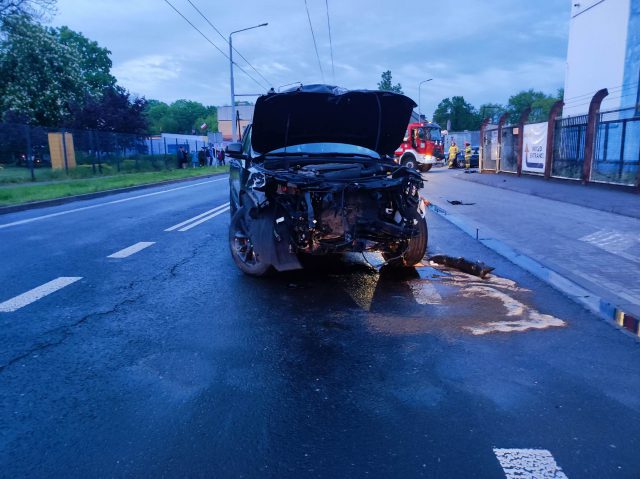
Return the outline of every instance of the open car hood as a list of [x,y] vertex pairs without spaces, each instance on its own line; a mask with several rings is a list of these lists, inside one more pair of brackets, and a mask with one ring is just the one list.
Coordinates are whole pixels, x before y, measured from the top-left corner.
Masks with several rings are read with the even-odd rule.
[[381,154],[391,154],[402,141],[413,109],[416,105],[414,101],[403,95],[382,91],[355,90],[351,91],[328,85],[308,85],[294,90],[281,93],[272,93],[259,97],[255,106],[251,141],[253,150],[262,154],[288,146],[301,144],[326,142],[351,144],[367,148]]

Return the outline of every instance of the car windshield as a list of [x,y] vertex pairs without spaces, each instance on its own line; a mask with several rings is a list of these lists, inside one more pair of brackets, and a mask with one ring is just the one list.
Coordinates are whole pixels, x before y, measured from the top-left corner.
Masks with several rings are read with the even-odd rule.
[[428,139],[434,141],[438,141],[442,140],[441,132],[439,128],[426,128],[427,138]]
[[319,155],[323,154],[340,155],[352,156],[353,155],[361,155],[375,158],[379,158],[379,154],[372,150],[360,146],[340,143],[309,143],[305,144],[294,145],[284,148],[279,148],[268,153],[271,154],[277,154],[281,153],[294,154],[302,154]]

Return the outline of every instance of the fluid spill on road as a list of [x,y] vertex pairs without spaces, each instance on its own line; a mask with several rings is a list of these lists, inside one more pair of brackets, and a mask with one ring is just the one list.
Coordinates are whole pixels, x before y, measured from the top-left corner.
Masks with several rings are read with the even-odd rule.
[[[426,278],[430,276],[440,281],[452,283],[459,287],[461,296],[471,299],[495,300],[501,304],[504,314],[503,320],[498,313],[487,322],[463,326],[462,329],[474,335],[483,335],[491,333],[503,333],[520,332],[566,326],[566,322],[551,315],[541,313],[532,307],[513,297],[512,293],[524,293],[530,291],[524,288],[520,288],[514,281],[493,275],[489,275],[484,279],[462,272],[454,270],[448,270],[444,267],[431,262],[431,266],[420,266],[416,268],[421,279],[409,281],[409,285],[417,304],[438,304],[442,302],[442,298],[438,293],[435,286]],[[433,270],[444,273],[444,275],[433,274]],[[420,272],[421,269],[429,270],[426,274]]]

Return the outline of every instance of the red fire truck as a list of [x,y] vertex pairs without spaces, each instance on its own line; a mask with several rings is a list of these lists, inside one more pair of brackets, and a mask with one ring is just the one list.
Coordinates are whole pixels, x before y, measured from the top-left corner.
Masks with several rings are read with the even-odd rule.
[[416,122],[409,124],[402,143],[394,153],[396,162],[408,167],[417,169],[424,172],[429,171],[434,164],[444,164],[444,145],[440,125],[430,122]]

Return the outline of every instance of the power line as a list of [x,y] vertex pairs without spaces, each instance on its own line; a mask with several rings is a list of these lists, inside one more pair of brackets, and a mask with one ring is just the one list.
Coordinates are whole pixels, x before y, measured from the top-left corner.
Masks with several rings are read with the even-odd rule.
[[[229,43],[227,39],[216,27],[198,8],[191,0],[187,0],[188,2],[216,32],[227,44]],[[257,74],[267,83],[267,89],[272,86],[271,82],[260,73],[234,46],[233,49],[247,64]]]
[[[594,91],[572,97],[565,100],[565,104],[577,101],[583,101],[587,97],[592,97],[598,90]],[[613,92],[617,90],[621,90],[623,91],[627,89],[635,87],[639,82],[634,82],[632,83],[624,84],[615,86],[607,89],[609,92]]]
[[323,83],[325,82],[323,69],[322,66],[320,59],[316,40],[310,16],[307,0],[304,0],[306,11],[308,18],[311,33],[313,40],[315,51],[317,57],[319,68],[320,69]]
[[332,72],[333,81],[335,84],[335,75],[334,62],[333,53],[332,40],[331,29],[330,18],[328,0],[325,0],[326,8],[327,22],[328,28],[329,40],[331,56],[331,60]]
[[[231,61],[228,55],[225,53],[214,43],[200,30],[188,19],[168,0],[163,0],[193,28],[209,43],[215,48],[226,58]],[[265,86],[259,82],[245,70],[243,68],[236,64],[237,68],[239,69],[252,80],[262,88]]]

